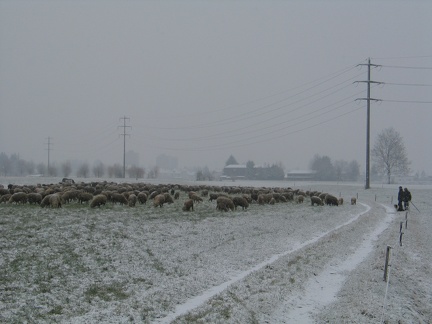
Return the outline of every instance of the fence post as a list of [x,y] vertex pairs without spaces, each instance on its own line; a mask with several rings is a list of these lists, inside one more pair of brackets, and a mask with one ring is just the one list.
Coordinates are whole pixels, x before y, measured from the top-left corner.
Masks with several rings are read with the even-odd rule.
[[407,229],[407,223],[408,219],[407,221],[408,213],[409,212],[406,212],[405,219],[405,229]]
[[388,270],[389,263],[390,253],[391,246],[387,246],[386,253],[385,265],[384,272],[384,281],[387,282]]

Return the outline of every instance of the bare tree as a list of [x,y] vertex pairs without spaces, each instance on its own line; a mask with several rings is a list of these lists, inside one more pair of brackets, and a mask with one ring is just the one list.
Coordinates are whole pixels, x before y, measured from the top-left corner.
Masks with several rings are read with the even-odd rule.
[[136,178],[136,179],[140,178],[144,178],[145,170],[144,168],[133,165],[134,166],[129,167],[127,171],[130,178]]
[[69,177],[70,173],[71,175],[72,169],[70,161],[65,161],[67,162],[62,163],[61,167],[63,176],[65,177]]
[[385,173],[387,177],[388,184],[391,184],[391,174],[406,174],[410,171],[409,166],[411,162],[408,159],[403,140],[399,133],[394,128],[390,127],[390,128],[383,130],[378,136],[374,146],[371,152],[373,161],[374,161],[378,170]]
[[98,162],[98,163],[94,165],[92,170],[95,177],[98,178],[103,177],[103,176],[105,172],[105,167],[103,163],[102,162]]
[[80,177],[87,178],[89,174],[89,166],[87,162],[85,162],[78,168],[77,173],[77,177]]

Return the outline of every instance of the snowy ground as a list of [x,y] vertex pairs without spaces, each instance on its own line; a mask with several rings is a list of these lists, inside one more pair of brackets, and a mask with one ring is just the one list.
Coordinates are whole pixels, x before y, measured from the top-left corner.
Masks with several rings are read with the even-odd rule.
[[[206,201],[196,207],[195,212],[184,212],[180,209],[185,198],[161,209],[146,205],[133,208],[113,206],[93,210],[88,207],[69,205],[59,210],[43,209],[39,207],[0,205],[0,322],[9,323],[57,322],[68,323],[122,323],[126,322],[149,323],[430,323],[432,318],[432,257],[430,187],[410,187],[417,210],[412,206],[409,212],[394,212],[391,199],[397,195],[397,186],[362,189],[360,185],[273,182],[269,183],[256,182],[256,186],[279,186],[326,191],[345,198],[345,205],[334,207],[289,203],[261,206],[252,203],[248,210],[223,213],[215,210],[215,203]],[[388,284],[383,279],[386,248],[392,246]],[[347,203],[352,196],[358,197],[358,204],[353,206]],[[403,224],[402,247],[399,243],[401,220]],[[0,183],[7,184],[9,179],[0,179]],[[238,182],[223,185],[242,185]],[[409,220],[405,229],[405,216]]]

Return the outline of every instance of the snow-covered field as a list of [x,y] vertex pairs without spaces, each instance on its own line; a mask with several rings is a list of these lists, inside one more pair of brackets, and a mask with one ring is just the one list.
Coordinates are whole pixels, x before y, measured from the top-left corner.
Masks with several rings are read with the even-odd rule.
[[[214,182],[210,185],[287,187],[328,192],[345,199],[345,204],[337,207],[311,206],[308,199],[302,205],[290,202],[262,206],[252,203],[248,209],[225,213],[215,210],[216,203],[205,200],[191,212],[183,212],[181,208],[186,197],[185,193],[173,204],[156,209],[149,203],[132,208],[116,205],[94,209],[76,204],[65,205],[60,209],[43,209],[37,206],[0,204],[0,323],[37,323],[50,322],[75,323],[323,323],[430,323],[432,319],[432,249],[431,188],[424,186],[410,187],[414,205],[409,212],[395,212],[392,205],[398,185],[373,187],[365,191],[360,184],[261,182],[222,183]],[[388,282],[383,281],[386,247],[392,246]],[[35,182],[43,179],[0,179],[0,184]],[[349,205],[350,197],[358,197],[357,205]],[[399,242],[401,221],[403,225],[402,247]]]

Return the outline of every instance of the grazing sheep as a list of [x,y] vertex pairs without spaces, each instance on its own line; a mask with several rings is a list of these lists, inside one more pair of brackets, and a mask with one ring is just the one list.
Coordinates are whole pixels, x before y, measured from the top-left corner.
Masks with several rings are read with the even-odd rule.
[[276,203],[276,199],[273,197],[272,197],[269,202],[270,205],[274,205]]
[[137,199],[140,204],[146,204],[147,198],[147,197],[146,193],[142,192],[139,192],[137,196]]
[[296,197],[296,202],[299,203],[303,203],[304,201],[304,196],[302,195],[300,195]]
[[165,199],[165,203],[172,204],[170,203],[174,203],[174,201],[171,195],[167,192],[165,194],[164,192]]
[[334,195],[327,194],[324,201],[325,201],[325,204],[328,205],[332,206],[332,205],[336,206],[340,205],[339,204],[337,197],[333,196]]
[[69,190],[65,192],[64,192],[62,196],[62,199],[63,203],[69,203],[74,200],[77,200],[80,193],[80,191],[76,190]]
[[215,193],[211,193],[209,196],[209,201],[218,200],[216,199],[220,196],[219,195]]
[[53,208],[61,208],[62,206],[61,202],[61,198],[59,194],[51,194],[49,198],[49,203],[52,209]]
[[93,199],[93,194],[86,192],[80,192],[78,195],[78,200],[80,204],[85,203],[87,203]]
[[188,211],[192,210],[192,211],[194,210],[193,206],[194,202],[192,199],[189,199],[185,201],[182,209],[184,211]]
[[0,188],[0,196],[7,195],[5,194],[10,194],[10,191],[8,189],[4,188]]
[[313,207],[316,203],[317,206],[323,206],[324,204],[322,200],[322,199],[317,196],[312,196],[311,199],[311,204]]
[[117,192],[111,195],[111,200],[114,204],[119,203],[121,205],[127,205],[128,203],[126,197],[124,195]]
[[230,210],[229,209],[233,211],[235,208],[233,201],[229,198],[224,196],[221,196],[217,198],[217,207],[215,207],[219,210],[226,211]]
[[19,192],[12,194],[12,195],[9,200],[8,203],[13,203],[17,204],[19,203],[23,204],[27,203],[27,194],[24,192]]
[[351,200],[351,205],[356,205],[356,203],[357,199],[354,197],[352,197]]
[[49,194],[45,196],[44,197],[41,202],[40,206],[43,208],[47,206],[50,206],[50,196],[53,194]]
[[188,195],[191,200],[193,195],[197,195],[198,194],[194,191],[190,191],[189,190]]
[[264,195],[260,194],[261,195],[258,195],[257,201],[259,205],[264,205],[266,203]]
[[94,196],[90,204],[91,209],[92,208],[99,207],[102,205],[105,205],[107,201],[107,197],[103,194],[99,194],[95,196]]
[[193,194],[188,197],[193,200],[195,202],[201,202],[204,200],[196,194]]
[[130,194],[128,198],[128,203],[129,207],[135,207],[137,200],[137,196],[134,194]]
[[0,203],[7,203],[12,195],[9,193],[10,194],[5,194],[1,196],[0,201]]
[[249,206],[249,204],[247,200],[243,197],[235,197],[232,199],[236,210],[237,206],[241,206],[243,210],[248,208]]
[[30,204],[40,204],[42,200],[42,195],[38,193],[30,193],[27,195],[27,199],[29,203]]
[[343,205],[344,200],[343,199],[341,196],[338,200],[338,204],[341,205]]
[[161,193],[157,190],[154,191],[152,191],[149,196],[148,199],[153,199],[158,195]]
[[159,194],[154,197],[153,202],[154,207],[162,207],[165,202],[165,195],[163,194]]

